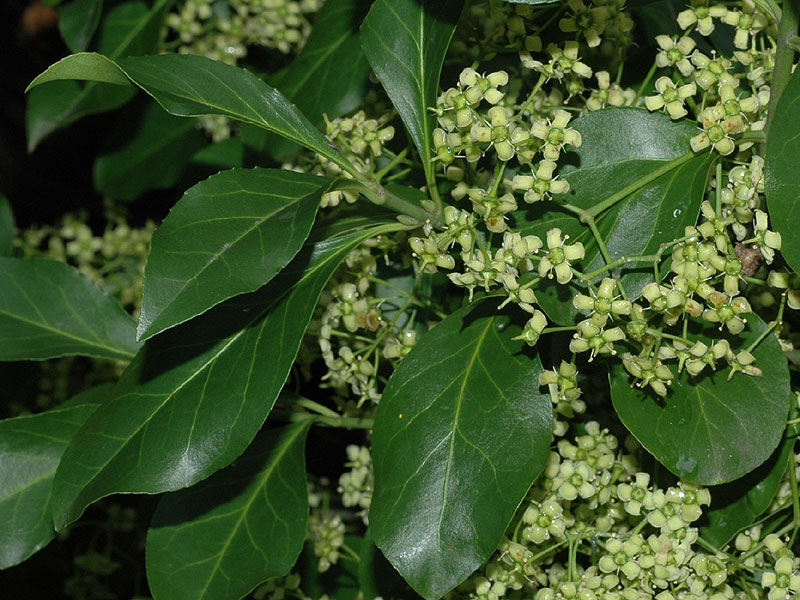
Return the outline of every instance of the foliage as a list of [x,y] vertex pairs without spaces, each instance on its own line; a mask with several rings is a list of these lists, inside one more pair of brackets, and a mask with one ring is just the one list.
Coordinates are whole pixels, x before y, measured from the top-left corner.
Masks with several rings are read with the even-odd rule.
[[[28,142],[32,150],[54,132],[90,114],[118,111],[94,165],[94,186],[110,199],[101,235],[80,215],[64,215],[58,224],[15,229],[13,209],[23,198],[0,199],[0,360],[40,362],[44,385],[0,424],[0,566],[17,569],[55,537],[66,540],[104,509],[106,534],[137,531],[152,598],[371,598],[680,600],[795,597],[800,591],[800,457],[795,448],[800,407],[794,347],[800,298],[797,222],[800,73],[794,72],[800,6],[796,0],[706,2],[433,0],[154,0],[70,0],[59,5],[59,31],[71,52],[29,83]],[[124,559],[109,540],[105,553],[86,549],[63,591],[75,598],[113,597],[105,582]],[[180,196],[158,225],[129,226],[141,200],[157,188]],[[117,494],[158,495],[149,527],[124,509]],[[90,357],[91,377],[71,370],[75,356]]]

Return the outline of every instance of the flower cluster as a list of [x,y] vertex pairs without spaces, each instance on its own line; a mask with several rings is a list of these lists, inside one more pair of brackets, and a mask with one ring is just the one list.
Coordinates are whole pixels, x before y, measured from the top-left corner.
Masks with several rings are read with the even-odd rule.
[[95,233],[87,223],[87,214],[65,214],[56,226],[33,226],[24,230],[15,242],[22,257],[42,257],[68,263],[102,286],[127,310],[136,316],[141,305],[144,268],[155,224],[149,220],[140,228],[131,227],[127,222],[124,214],[116,207],[109,205],[106,210],[106,224],[102,233]]
[[[184,0],[177,3],[166,17],[163,48],[186,54],[205,56],[212,59],[234,65],[247,56],[249,48],[261,47],[284,54],[294,53],[301,49],[311,30],[310,18],[321,8],[322,0]],[[200,125],[216,141],[228,138],[232,132],[232,122],[224,116],[201,116]]]
[[[542,474],[531,489],[508,529],[508,536],[483,568],[446,597],[451,600],[472,598],[489,599],[532,597],[541,600],[564,598],[674,600],[678,598],[733,598],[727,554],[703,551],[698,545],[697,523],[711,499],[709,490],[684,482],[664,488],[652,485],[648,474],[638,470],[635,445],[626,444],[628,452],[622,450],[616,438],[595,421],[582,423],[583,432],[559,441]],[[765,571],[763,586],[791,592],[796,568],[785,561],[775,565],[775,578]]]

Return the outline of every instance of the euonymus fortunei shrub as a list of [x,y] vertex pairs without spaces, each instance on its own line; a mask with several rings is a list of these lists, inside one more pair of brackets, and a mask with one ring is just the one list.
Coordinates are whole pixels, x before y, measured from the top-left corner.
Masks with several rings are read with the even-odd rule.
[[[39,411],[0,421],[0,565],[11,568],[78,524],[88,507],[112,494],[160,494],[144,543],[151,596],[160,599],[329,598],[708,600],[795,598],[800,591],[798,464],[793,311],[800,308],[800,168],[800,75],[795,70],[800,4],[797,0],[661,1],[258,0],[119,2],[72,0],[61,11],[61,32],[72,53],[31,82],[28,121],[30,146],[85,115],[117,109],[139,126],[113,131],[117,145],[95,160],[95,187],[115,201],[131,201],[150,189],[174,187],[192,162],[219,171],[187,188],[158,228],[132,228],[113,209],[103,234],[68,214],[57,227],[31,228],[13,237],[9,208],[3,204],[0,270],[0,358],[10,362],[92,356],[94,368],[75,390],[40,394]],[[329,447],[327,468],[306,471],[305,444]],[[97,597],[76,583],[66,593],[75,597]]]

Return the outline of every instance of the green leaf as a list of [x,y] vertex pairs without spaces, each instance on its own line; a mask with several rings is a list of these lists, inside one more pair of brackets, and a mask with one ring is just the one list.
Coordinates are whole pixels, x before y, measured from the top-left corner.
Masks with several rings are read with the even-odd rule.
[[0,193],[0,257],[5,256],[11,256],[13,249],[13,243],[15,236],[15,223],[13,214],[10,203],[6,197]]
[[[32,90],[29,95],[26,122],[29,151],[33,151],[41,141],[57,130],[85,116],[115,109],[129,101],[135,95],[132,90],[114,86],[100,85],[92,81],[83,85],[73,81],[55,81],[47,86]],[[123,56],[153,52],[157,47],[164,17],[173,0],[156,0],[151,8],[141,1],[126,2],[113,7],[103,19],[103,23],[99,33],[98,50],[112,60]],[[121,83],[118,73],[115,81],[100,78],[95,81],[110,83]]]
[[800,106],[800,73],[796,70],[790,79],[777,104],[767,139],[765,166],[765,191],[772,227],[782,235],[781,253],[789,266],[796,272],[800,273],[800,240],[797,235],[797,225],[800,220],[800,176],[795,159],[800,153],[800,124],[797,117]]
[[139,337],[145,339],[198,315],[228,298],[258,289],[281,271],[297,253],[311,230],[323,190],[330,182],[326,179],[293,171],[256,168],[224,171],[189,189],[154,234],[145,272],[144,297],[138,328]]
[[224,115],[276,133],[308,148],[341,165],[349,164],[343,156],[330,145],[322,133],[279,92],[248,71],[200,56],[171,54],[122,58],[114,61],[101,55],[84,53],[69,56],[54,64],[32,82],[29,88],[48,82],[64,79],[84,79],[122,83],[121,76],[125,77],[129,85],[134,84],[149,94],[169,113],[178,116]]
[[[655,394],[631,386],[630,377],[620,363],[616,362],[610,372],[612,402],[621,420],[642,445],[664,466],[679,477],[705,485],[717,485],[738,479],[763,463],[778,445],[785,427],[788,410],[789,378],[787,363],[777,339],[771,334],[765,337],[753,352],[756,359],[755,365],[763,371],[763,377],[753,377],[737,373],[728,381],[729,369],[721,364],[717,371],[709,373],[707,368],[694,380],[684,371],[674,379],[666,398],[660,399]],[[766,329],[765,323],[754,314],[748,315],[746,331],[730,343],[734,349],[745,348]],[[718,330],[710,330],[709,336],[718,337]]]
[[522,342],[510,340],[522,330],[487,302],[475,309],[472,305],[453,313],[426,334],[391,375],[376,413],[372,443],[376,485],[370,512],[370,525],[376,545],[412,587],[427,599],[439,598],[478,568],[496,549],[518,505],[546,463],[552,434],[552,403],[549,396],[540,392],[538,380],[542,367],[538,357],[524,352]]
[[428,183],[433,183],[432,133],[435,126],[435,117],[428,109],[436,105],[442,64],[463,7],[463,0],[376,0],[362,25],[362,44],[368,60],[400,115],[419,153]]
[[304,452],[308,423],[291,425],[261,433],[235,463],[189,489],[165,495],[159,503],[148,532],[146,548],[147,574],[151,592],[156,600],[239,600],[264,580],[289,573],[303,547],[309,511]]
[[322,289],[347,253],[367,238],[403,229],[402,225],[365,218],[336,223],[342,231],[335,237],[321,228],[280,276],[256,292],[227,301],[190,322],[172,329],[148,341],[124,373],[110,402],[103,405],[78,433],[63,456],[54,485],[53,517],[58,529],[75,520],[90,503],[115,492],[156,493],[188,487],[231,463],[244,451],[262,425],[286,379]]
[[[287,67],[268,80],[290,100],[316,125],[323,125],[323,114],[332,120],[361,106],[367,89],[370,68],[361,46],[360,34],[358,28],[369,5],[360,0],[327,0],[318,14],[311,33],[299,56]],[[259,145],[272,156],[282,157],[296,149],[295,145],[267,133]]]
[[731,540],[736,533],[752,524],[770,505],[774,499],[793,452],[796,437],[787,437],[765,463],[743,477],[727,484],[710,489],[712,501],[711,505],[704,513],[704,518],[709,522],[700,529],[700,534],[704,539],[720,549]]
[[0,360],[38,360],[68,355],[80,355],[104,358],[129,359],[139,350],[135,340],[135,325],[130,316],[111,298],[93,282],[75,269],[63,263],[41,259],[0,258],[0,328]]
[[59,19],[58,24],[61,35],[71,52],[80,52],[87,49],[100,21],[100,17],[103,9],[103,0],[75,0],[59,7]]
[[[583,144],[574,152],[568,153],[561,175],[570,182],[571,192],[563,198],[572,205],[587,210],[609,199],[620,198],[618,202],[595,218],[612,260],[625,256],[655,254],[662,242],[682,236],[686,226],[695,224],[700,208],[713,158],[709,153],[693,156],[689,149],[689,140],[696,130],[687,123],[675,123],[668,116],[634,108],[612,108],[586,114],[572,125],[583,136]],[[587,273],[601,268],[605,263],[592,233],[575,215],[559,208],[555,203],[540,202],[514,213],[514,219],[523,235],[532,234],[545,238],[547,230],[556,226],[570,236],[570,243],[582,242],[587,255],[578,268]],[[550,319],[561,325],[573,324],[578,313],[570,301],[581,288],[577,281],[565,286],[548,281],[536,292],[542,307]],[[632,300],[640,296],[641,290],[654,276],[651,263],[635,263],[613,270],[613,276],[620,277],[628,297]],[[660,276],[667,271],[665,262]]]
[[68,406],[64,405],[48,412],[0,421],[0,570],[20,563],[46,545],[56,534],[49,514],[52,480],[64,449],[72,436],[100,403],[100,398],[110,392],[110,384],[93,388],[70,399]]
[[177,183],[192,158],[193,154],[205,146],[206,139],[193,120],[175,117],[166,113],[155,103],[149,102],[143,105],[133,105],[121,111],[119,118],[108,134],[105,148],[94,163],[94,179],[97,190],[101,193],[119,200],[132,201],[148,190],[170,188]]
[[406,600],[419,599],[420,597],[407,583],[386,559],[374,543],[369,528],[364,536],[359,555],[360,561],[358,567],[358,578],[359,588],[365,598],[402,598]]

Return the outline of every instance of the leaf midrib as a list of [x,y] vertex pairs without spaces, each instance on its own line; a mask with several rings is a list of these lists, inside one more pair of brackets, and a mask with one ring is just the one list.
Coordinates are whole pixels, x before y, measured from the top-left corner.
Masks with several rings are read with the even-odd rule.
[[458,394],[455,413],[453,419],[453,424],[450,434],[450,442],[448,452],[447,464],[443,482],[442,503],[439,515],[437,519],[437,545],[441,546],[441,532],[445,509],[448,503],[448,486],[450,475],[452,469],[456,434],[458,430],[459,419],[467,384],[470,378],[471,372],[477,361],[480,350],[483,342],[494,321],[494,318],[489,318],[484,329],[474,343],[475,348],[463,373],[463,380]]
[[225,540],[222,548],[217,555],[217,560],[210,572],[205,584],[199,593],[198,598],[200,599],[204,598],[207,590],[213,580],[227,550],[230,546],[234,537],[240,528],[244,520],[257,496],[264,488],[280,461],[286,454],[294,442],[296,438],[306,431],[306,427],[298,427],[296,431],[290,437],[280,448],[278,454],[270,463],[259,478],[258,483],[253,489],[250,497],[242,508],[239,510],[240,514],[234,526]]
[[[140,425],[124,439],[122,444],[113,452],[103,464],[99,465],[91,476],[82,486],[75,498],[69,502],[68,510],[64,511],[64,515],[70,515],[74,502],[80,497],[82,493],[106,468],[130,442],[133,437],[141,432],[164,406],[184,387],[198,376],[239,338],[249,330],[250,326],[281,301],[298,286],[305,281],[313,277],[322,267],[339,254],[338,250],[334,251],[303,276],[296,284],[288,288],[262,311],[256,315],[220,349],[184,381],[167,395],[164,399]],[[363,239],[386,232],[397,230],[398,224],[393,223],[376,226],[362,231],[350,233],[355,238]],[[338,237],[348,237],[348,233]],[[76,487],[73,483],[69,485]],[[325,240],[331,242],[335,240]]]
[[121,350],[121,349],[98,342],[94,342],[89,340],[56,328],[52,326],[27,319],[3,309],[0,309],[0,316],[5,316],[9,318],[23,323],[61,336],[81,343],[88,346],[106,350],[111,352],[120,357],[129,359],[136,355],[133,352]]
[[[286,211],[317,192],[313,192],[309,195],[297,198],[279,207],[263,216],[249,227],[246,228],[226,246],[224,246],[216,252],[212,252],[210,257],[206,263],[194,274],[190,277],[186,279],[181,287],[174,295],[172,301],[167,303],[150,323],[148,327],[142,332],[144,334],[153,327],[169,308],[175,305],[181,298],[187,287],[210,268],[224,255],[235,248],[238,248],[238,244],[244,238],[260,228],[265,221],[278,214]],[[294,226],[296,219],[293,219],[292,225]],[[263,283],[268,283],[271,278]]]

